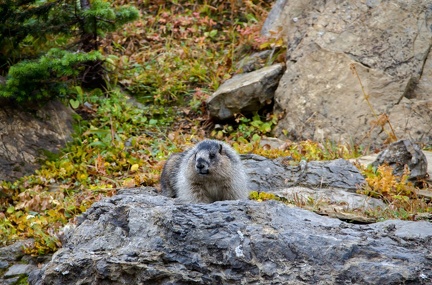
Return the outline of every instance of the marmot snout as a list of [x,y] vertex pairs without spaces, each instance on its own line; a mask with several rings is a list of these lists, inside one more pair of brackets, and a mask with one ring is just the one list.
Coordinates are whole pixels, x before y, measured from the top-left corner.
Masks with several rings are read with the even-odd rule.
[[220,144],[217,145],[213,143],[209,143],[208,141],[202,141],[197,148],[197,152],[195,156],[195,168],[197,173],[205,175],[210,173],[210,171],[217,171],[218,166],[220,161],[219,156],[222,155],[222,145]]
[[199,203],[210,203],[215,201],[224,200],[245,199],[248,197],[247,182],[247,176],[239,156],[230,146],[225,143],[214,140],[204,140],[192,148],[184,152],[171,155],[165,165],[161,177],[162,194],[172,197],[178,197],[182,202]]

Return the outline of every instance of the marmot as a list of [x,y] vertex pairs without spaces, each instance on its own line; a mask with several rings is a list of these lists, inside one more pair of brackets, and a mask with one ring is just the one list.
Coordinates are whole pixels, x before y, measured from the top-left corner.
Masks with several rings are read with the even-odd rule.
[[239,156],[229,145],[223,142],[215,140],[203,140],[192,148],[180,153],[175,153],[169,157],[162,171],[161,180],[162,194],[171,197],[177,197],[181,202],[190,203],[211,203],[215,201],[225,200],[248,199],[247,180],[247,176]]

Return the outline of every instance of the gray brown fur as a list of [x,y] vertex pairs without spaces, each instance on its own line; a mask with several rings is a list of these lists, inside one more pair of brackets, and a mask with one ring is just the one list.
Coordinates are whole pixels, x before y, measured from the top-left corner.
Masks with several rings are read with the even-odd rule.
[[181,159],[183,157],[183,153],[173,153],[168,159],[165,164],[162,172],[160,181],[161,185],[162,193],[164,195],[172,198],[176,197],[176,191],[174,190],[175,186],[175,181],[176,181],[175,177],[180,165]]
[[215,201],[226,200],[247,199],[248,195],[247,184],[247,176],[239,156],[229,145],[223,142],[215,140],[204,140],[192,148],[181,153],[177,153],[170,156],[165,165],[161,177],[161,185],[163,194],[170,197],[176,197],[181,201],[187,203],[211,203]]

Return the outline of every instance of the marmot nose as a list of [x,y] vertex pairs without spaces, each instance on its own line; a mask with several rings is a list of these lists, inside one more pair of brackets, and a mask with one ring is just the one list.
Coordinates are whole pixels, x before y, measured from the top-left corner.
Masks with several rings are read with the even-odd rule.
[[196,168],[202,170],[200,169],[204,169],[206,167],[206,163],[204,159],[200,158],[198,158],[196,162]]
[[202,161],[197,161],[196,165],[196,169],[198,173],[203,174],[208,174],[208,168],[207,164]]

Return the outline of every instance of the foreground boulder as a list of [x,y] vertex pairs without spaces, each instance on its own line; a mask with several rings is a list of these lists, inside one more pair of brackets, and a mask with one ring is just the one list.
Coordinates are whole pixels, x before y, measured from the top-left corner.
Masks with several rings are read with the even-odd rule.
[[30,284],[257,284],[428,284],[432,281],[432,224],[425,222],[388,221],[365,226],[351,224],[296,208],[291,208],[280,202],[225,201],[208,204],[179,205],[175,200],[158,195],[150,188],[122,190],[118,195],[94,204],[83,216],[78,226],[69,235],[63,247],[53,257],[52,261],[39,271],[34,271],[29,278]]

